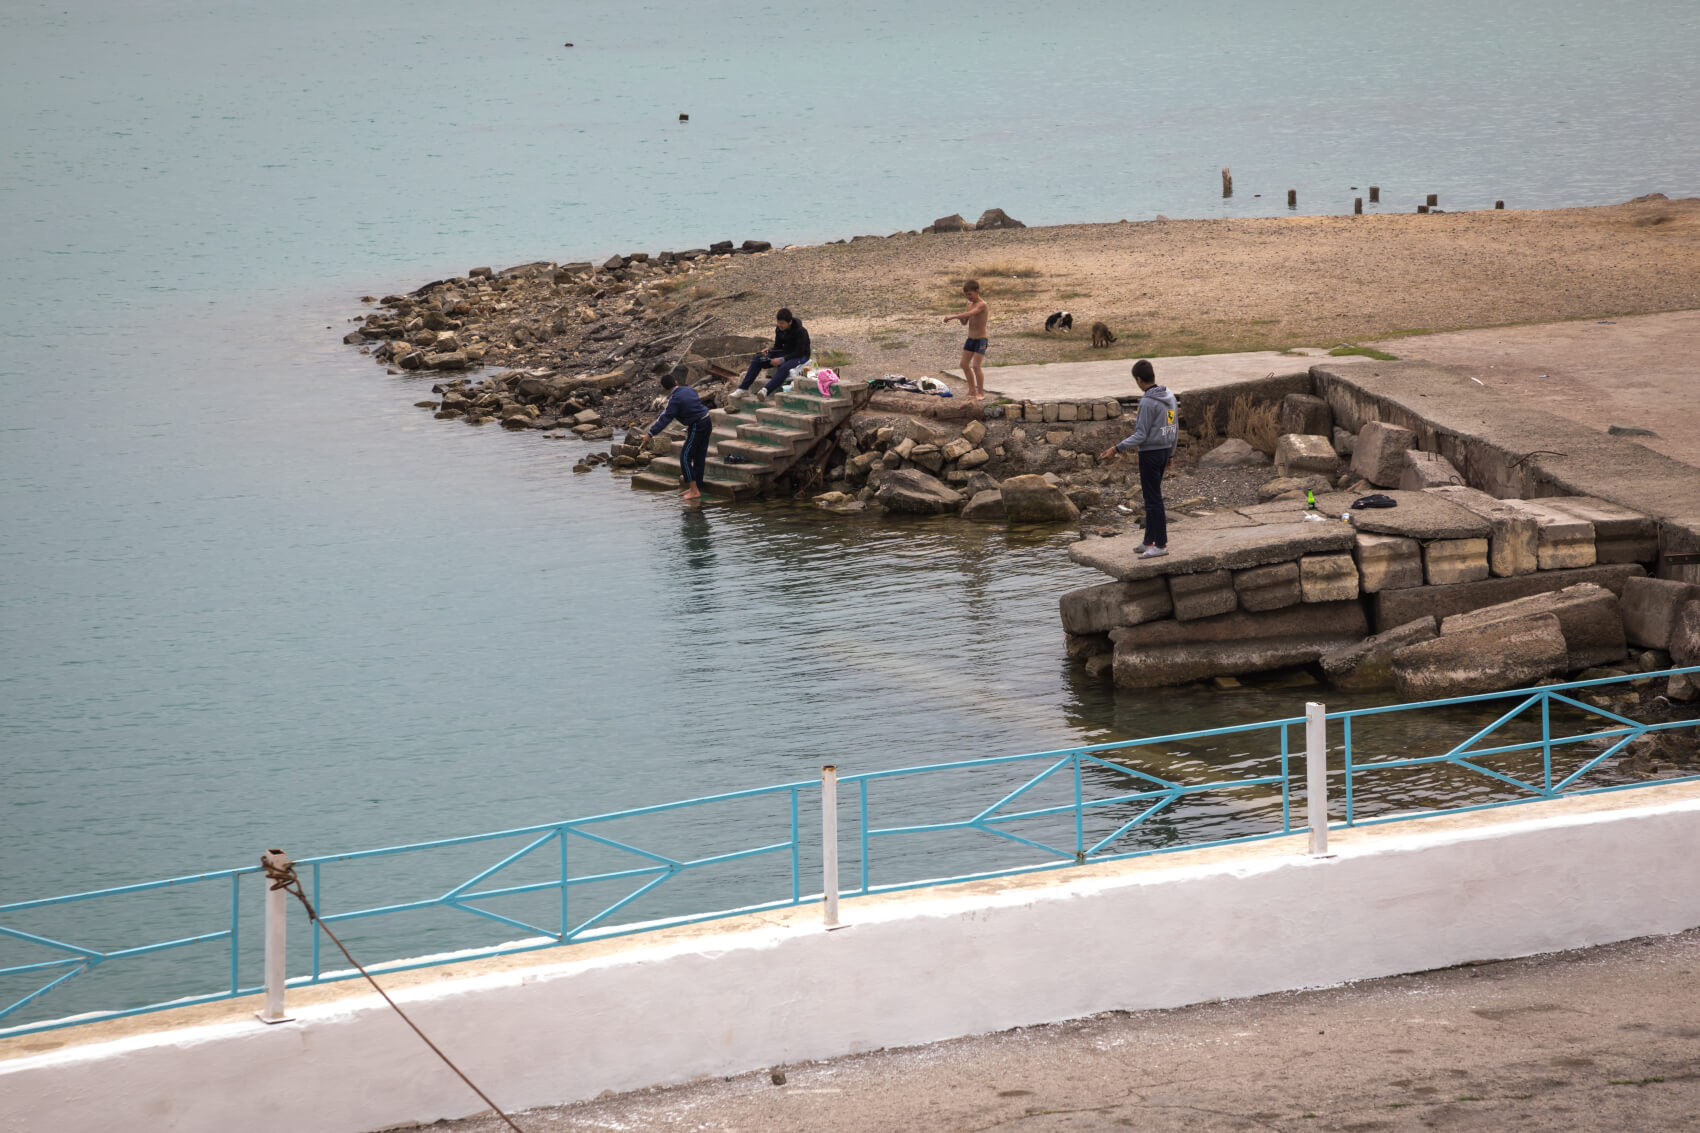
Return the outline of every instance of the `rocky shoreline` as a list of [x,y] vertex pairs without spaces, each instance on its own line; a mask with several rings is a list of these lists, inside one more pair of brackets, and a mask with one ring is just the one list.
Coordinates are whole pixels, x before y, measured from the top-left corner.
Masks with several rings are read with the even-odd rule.
[[[652,419],[664,372],[692,385],[720,412],[737,413],[736,378],[766,339],[726,332],[738,325],[723,311],[747,293],[719,294],[713,273],[734,258],[771,255],[768,243],[753,240],[680,252],[615,256],[600,264],[535,262],[498,270],[485,267],[367,302],[376,305],[344,339],[396,375],[433,378],[432,399],[415,402],[440,420],[612,443],[581,455],[573,471],[634,472],[671,456],[638,449],[636,429]],[[984,522],[1078,523],[1083,531],[1108,535],[1142,519],[1132,462],[1099,463],[1095,454],[1126,434],[1122,405],[1112,398],[1078,403],[975,405],[967,401],[893,392],[880,394],[835,431],[807,484],[792,478],[783,487],[809,491],[818,507],[843,514],[879,509],[912,515],[953,513]],[[1199,434],[1183,438],[1177,475],[1169,488],[1174,523],[1222,506],[1268,498],[1267,455],[1199,467]]]

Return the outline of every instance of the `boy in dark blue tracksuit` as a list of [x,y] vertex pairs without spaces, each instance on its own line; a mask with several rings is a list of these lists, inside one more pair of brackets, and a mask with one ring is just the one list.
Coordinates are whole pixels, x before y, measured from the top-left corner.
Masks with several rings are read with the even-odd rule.
[[1167,556],[1166,514],[1161,493],[1162,476],[1172,460],[1178,437],[1177,400],[1171,392],[1156,383],[1153,365],[1143,358],[1134,364],[1132,374],[1141,390],[1134,432],[1122,441],[1100,453],[1100,461],[1109,461],[1119,452],[1136,451],[1144,505],[1144,543],[1139,558]]
[[678,385],[671,373],[661,376],[661,387],[668,392],[668,400],[662,413],[648,429],[648,437],[658,435],[674,418],[687,427],[687,433],[679,455],[682,477],[686,485],[682,495],[683,500],[700,500],[706,458],[712,430],[712,422],[709,411],[692,387]]

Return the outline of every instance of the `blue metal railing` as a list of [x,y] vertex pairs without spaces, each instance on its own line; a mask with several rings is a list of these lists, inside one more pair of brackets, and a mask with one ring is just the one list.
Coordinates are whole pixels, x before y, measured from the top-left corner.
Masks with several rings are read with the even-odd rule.
[[[484,834],[297,860],[297,868],[322,919],[344,937],[371,924],[411,926],[353,942],[359,955],[401,957],[368,965],[376,971],[398,971],[817,902],[823,895],[803,888],[825,852],[803,812],[819,813],[821,783],[808,780]],[[833,852],[854,851],[860,879],[842,893],[871,894],[1297,834],[1292,807],[1305,795],[1304,748],[1292,749],[1292,733],[1304,716],[1098,745],[846,775],[856,828]],[[1332,825],[1365,825],[1649,785],[1625,779],[1582,785],[1640,737],[1700,725],[1696,718],[1647,723],[1581,697],[1678,673],[1700,674],[1698,667],[1326,714],[1340,729],[1329,772],[1344,789]],[[0,969],[0,1003],[19,985],[29,989],[0,1011],[0,1036],[259,993],[259,983],[241,977],[258,965],[257,903],[264,887],[257,865],[0,905],[0,945],[34,954]],[[85,976],[144,960],[168,963],[138,994],[127,982],[102,995],[150,1002],[43,1020],[41,1001]],[[122,901],[164,902],[166,892],[192,906],[173,915],[189,924],[145,942],[102,947],[89,942],[117,930],[111,910]],[[290,987],[354,978],[354,972],[325,969],[317,926],[290,959]],[[1214,777],[1195,783],[1129,766],[1145,749],[1159,749],[1168,768],[1198,767]],[[483,922],[525,935],[494,943],[467,940],[467,928]],[[349,872],[388,864],[402,876],[360,879]],[[210,953],[225,972],[216,991],[205,991]],[[1448,745],[1441,735],[1464,723],[1466,738]],[[1584,717],[1580,732],[1559,727],[1571,717]],[[452,917],[419,929],[416,917]],[[36,926],[58,914],[67,924]],[[412,886],[424,895],[398,900]]]

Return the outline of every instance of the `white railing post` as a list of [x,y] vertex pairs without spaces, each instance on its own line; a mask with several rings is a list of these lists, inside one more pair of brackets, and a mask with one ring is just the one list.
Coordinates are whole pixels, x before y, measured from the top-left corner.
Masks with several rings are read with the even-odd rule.
[[1326,708],[1322,703],[1310,702],[1306,705],[1307,820],[1310,829],[1309,853],[1313,856],[1328,856],[1328,798],[1327,777]]
[[829,929],[839,926],[838,906],[839,900],[838,844],[837,825],[837,773],[835,765],[824,765],[821,771],[823,876],[824,924]]
[[[265,998],[264,1010],[255,1014],[264,1023],[277,1023],[288,1021],[290,1017],[285,1013],[286,957],[286,926],[288,891],[273,887],[268,879],[265,900],[264,978]],[[261,856],[266,866],[281,870],[291,865],[287,856],[281,849],[271,849]]]

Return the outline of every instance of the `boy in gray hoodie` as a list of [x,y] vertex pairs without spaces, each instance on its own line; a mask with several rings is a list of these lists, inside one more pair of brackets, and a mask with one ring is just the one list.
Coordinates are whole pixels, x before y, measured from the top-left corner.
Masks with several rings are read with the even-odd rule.
[[1176,397],[1165,387],[1157,384],[1152,363],[1142,359],[1133,364],[1132,373],[1142,392],[1133,434],[1100,454],[1100,461],[1110,461],[1120,452],[1137,451],[1144,507],[1144,542],[1140,558],[1167,555],[1166,515],[1161,493],[1162,476],[1172,460],[1178,434]]

